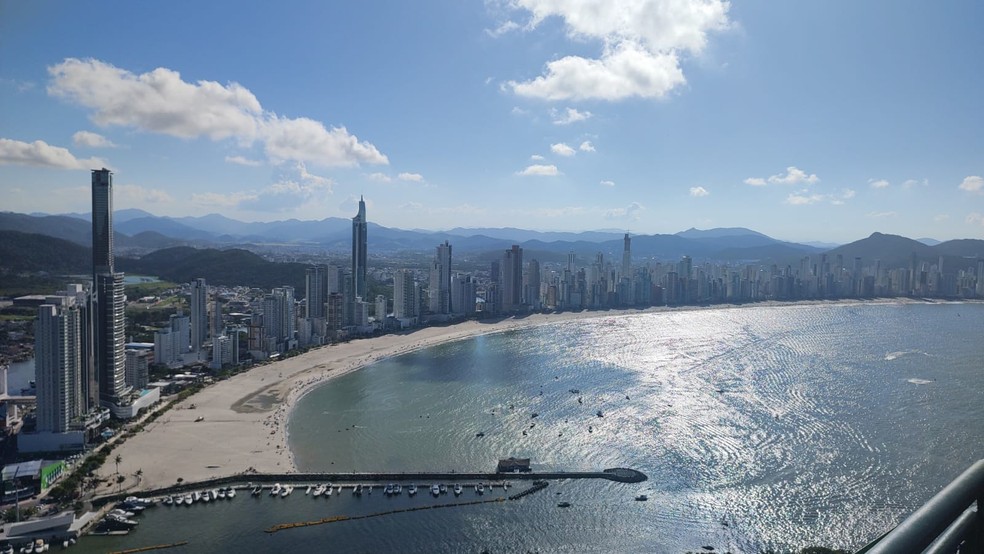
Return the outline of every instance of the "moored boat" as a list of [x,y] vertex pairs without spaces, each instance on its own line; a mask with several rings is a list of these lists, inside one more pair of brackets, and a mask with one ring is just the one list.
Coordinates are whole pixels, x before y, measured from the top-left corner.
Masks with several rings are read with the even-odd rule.
[[279,483],[275,483],[270,492],[270,496],[276,496],[280,495],[282,489],[280,484]]
[[458,495],[462,494],[463,490],[461,485],[456,483],[453,488],[453,491],[455,496],[460,496]]
[[433,484],[431,487],[431,494],[436,497],[438,497],[441,493],[440,486],[437,484]]
[[417,491],[417,487],[415,484],[411,484],[408,488],[408,492],[409,496],[413,496],[416,495]]

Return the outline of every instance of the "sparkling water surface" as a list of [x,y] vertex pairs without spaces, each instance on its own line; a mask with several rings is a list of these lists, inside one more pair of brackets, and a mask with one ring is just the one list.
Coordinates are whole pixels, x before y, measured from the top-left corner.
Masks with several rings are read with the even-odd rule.
[[[349,551],[510,552],[683,552],[711,544],[719,551],[745,552],[819,545],[856,549],[890,528],[984,453],[984,303],[757,306],[604,316],[476,337],[388,359],[318,387],[300,400],[289,422],[290,446],[301,471],[490,471],[503,456],[531,457],[537,470],[592,470],[623,466],[645,471],[650,480],[632,485],[598,481],[555,481],[545,490],[516,501],[390,515],[267,534],[262,529],[278,523],[374,513],[454,499],[432,500],[424,489],[416,498],[338,495],[328,501],[306,497],[300,489],[285,499],[241,497],[222,504],[154,508],[129,537],[87,538],[79,551],[105,551],[188,540],[187,552]],[[648,494],[649,502],[633,501],[638,493]],[[468,490],[460,500],[478,498]],[[571,508],[555,507],[563,499]]]

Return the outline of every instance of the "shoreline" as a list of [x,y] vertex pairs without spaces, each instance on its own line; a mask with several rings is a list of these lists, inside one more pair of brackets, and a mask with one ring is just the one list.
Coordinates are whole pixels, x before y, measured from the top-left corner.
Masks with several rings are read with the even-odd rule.
[[[319,347],[291,358],[259,366],[209,386],[176,405],[113,451],[122,458],[118,473],[127,478],[122,487],[132,492],[161,488],[176,484],[178,479],[191,482],[239,474],[247,479],[250,472],[285,473],[298,472],[289,444],[288,425],[293,409],[304,395],[332,380],[387,358],[473,337],[584,319],[712,309],[718,310],[754,307],[801,307],[819,305],[899,305],[954,302],[904,298],[866,300],[853,299],[786,302],[778,301],[700,306],[660,306],[641,309],[565,312],[545,314],[538,313],[483,322],[472,320]],[[96,492],[108,494],[116,491],[116,464],[108,461],[97,473],[109,482]],[[135,476],[137,470],[143,470],[140,479]]]

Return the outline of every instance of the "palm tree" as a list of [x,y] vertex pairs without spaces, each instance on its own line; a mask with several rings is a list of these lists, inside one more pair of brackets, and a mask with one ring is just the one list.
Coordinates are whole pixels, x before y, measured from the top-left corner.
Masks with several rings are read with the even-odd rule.
[[116,467],[116,472],[118,475],[119,471],[119,465],[122,461],[122,456],[119,454],[117,454],[114,461],[115,461]]

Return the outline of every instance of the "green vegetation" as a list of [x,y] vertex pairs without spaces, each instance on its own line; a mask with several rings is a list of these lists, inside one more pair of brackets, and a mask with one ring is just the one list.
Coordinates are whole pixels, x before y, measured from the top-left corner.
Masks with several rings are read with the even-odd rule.
[[285,285],[293,286],[297,291],[303,291],[306,264],[270,262],[251,252],[240,249],[219,250],[213,249],[197,249],[190,247],[174,247],[156,251],[137,260],[117,259],[120,270],[130,273],[157,275],[166,280],[181,283],[188,282],[199,277],[204,277],[210,285],[247,286],[268,289]]
[[125,292],[129,300],[135,300],[143,297],[152,296],[159,296],[166,291],[180,287],[177,284],[166,281],[130,284],[125,286]]
[[91,268],[91,250],[69,241],[48,236],[9,230],[0,230],[0,259],[4,268],[11,272],[50,272],[59,273],[84,272]]

